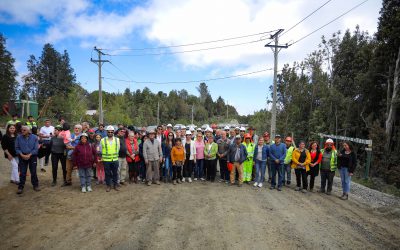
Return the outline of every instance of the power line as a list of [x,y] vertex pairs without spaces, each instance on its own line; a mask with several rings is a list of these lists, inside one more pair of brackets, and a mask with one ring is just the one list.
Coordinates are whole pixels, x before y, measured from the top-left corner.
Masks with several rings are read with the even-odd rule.
[[291,46],[299,42],[313,34],[318,31],[330,24],[339,19],[345,15],[359,7],[368,1],[370,0],[366,0],[362,2],[353,7],[339,16],[335,18],[329,22],[320,27],[306,35],[295,41],[288,45],[289,46]]
[[214,47],[210,47],[206,48],[189,50],[180,51],[168,52],[151,53],[135,54],[120,54],[122,55],[114,54],[107,54],[105,55],[112,56],[121,56],[125,57],[130,56],[150,56],[165,55],[178,54],[195,52],[202,51],[218,49],[230,47],[238,46],[255,43],[266,40],[269,40],[269,38],[262,38],[262,39],[239,43],[227,45],[218,46]]
[[156,47],[144,48],[131,48],[111,49],[104,49],[102,50],[115,51],[135,51],[152,50],[181,47],[191,46],[205,44],[211,43],[215,43],[219,42],[232,40],[244,38],[261,35],[267,34],[277,31],[275,30],[271,30],[273,31],[269,31],[252,34],[234,37],[227,38],[215,40],[199,42],[192,43],[186,44],[177,45],[165,46]]
[[203,79],[199,80],[181,81],[160,82],[148,81],[138,81],[119,79],[114,78],[102,77],[105,79],[118,81],[125,82],[135,83],[154,84],[166,84],[185,83],[191,83],[206,82],[234,78],[255,74],[268,71],[273,70],[273,68],[270,68],[266,69],[250,72],[245,73],[241,74],[228,76],[215,78]]
[[333,0],[329,0],[324,3],[324,4],[320,6],[308,15],[302,19],[298,22],[283,33],[280,35],[282,36],[287,33],[291,30],[293,29],[301,23],[307,19],[315,13],[326,5]]

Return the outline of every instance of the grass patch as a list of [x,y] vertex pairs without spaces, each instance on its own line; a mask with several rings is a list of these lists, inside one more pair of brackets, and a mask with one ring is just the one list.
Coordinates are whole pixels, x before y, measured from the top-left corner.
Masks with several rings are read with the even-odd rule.
[[393,185],[385,184],[384,181],[378,178],[370,178],[366,180],[367,179],[361,178],[352,178],[352,181],[362,185],[382,192],[385,193],[399,197],[400,197],[400,189],[399,189]]

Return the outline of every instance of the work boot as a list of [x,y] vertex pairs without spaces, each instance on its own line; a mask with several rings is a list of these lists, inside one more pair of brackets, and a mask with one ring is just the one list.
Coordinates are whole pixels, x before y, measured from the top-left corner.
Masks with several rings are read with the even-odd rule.
[[177,184],[175,179],[174,181],[173,179],[173,185],[176,185]]
[[116,191],[120,191],[120,187],[121,186],[117,185],[115,186],[114,187],[115,192]]
[[34,188],[33,186],[33,190],[37,192],[38,192],[42,190],[37,186],[35,186]]
[[17,194],[19,195],[23,193],[23,189],[18,189]]
[[107,186],[106,191],[106,192],[110,192],[111,190],[111,186]]

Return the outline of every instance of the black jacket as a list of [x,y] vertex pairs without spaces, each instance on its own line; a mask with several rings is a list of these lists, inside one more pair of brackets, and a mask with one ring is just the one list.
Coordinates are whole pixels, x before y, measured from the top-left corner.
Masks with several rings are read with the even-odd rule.
[[[6,134],[2,137],[1,144],[3,150],[8,150],[10,154],[14,157],[16,157],[17,156],[15,146],[16,135],[15,137],[11,137]],[[7,158],[7,154],[5,153],[4,152],[5,158]]]
[[[356,155],[353,151],[348,155],[345,154],[345,150],[344,149],[340,151],[340,154],[341,156],[338,155],[338,166],[339,170],[341,167],[347,167],[349,172],[350,173],[354,173],[354,172],[356,168],[357,163],[357,159]],[[349,166],[344,166],[344,159],[345,157],[349,157],[348,163],[347,165]]]

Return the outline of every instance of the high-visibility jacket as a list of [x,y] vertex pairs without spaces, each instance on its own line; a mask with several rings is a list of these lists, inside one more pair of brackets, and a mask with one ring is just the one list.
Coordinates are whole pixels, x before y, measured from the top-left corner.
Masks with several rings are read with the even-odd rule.
[[30,121],[26,122],[26,125],[30,127],[32,130],[33,127],[37,127],[37,123],[33,121],[34,122],[28,122]]
[[[333,149],[332,149],[331,153],[330,166],[330,170],[332,171],[336,171],[337,169],[337,151]],[[321,149],[321,154],[323,155],[325,150],[326,149]],[[323,164],[320,164],[320,169],[322,165]]]
[[118,156],[120,144],[119,138],[115,137],[113,137],[112,145],[107,137],[104,137],[106,138],[101,139],[102,155],[102,161],[107,162],[108,162],[118,161]]
[[18,120],[12,121],[14,120],[9,120],[6,125],[6,126],[11,125],[17,125],[15,124],[20,123],[20,121]]
[[284,162],[284,164],[291,164],[292,160],[292,156],[294,149],[294,148],[295,147],[291,146],[287,149],[286,154],[286,156]]
[[243,143],[241,143],[245,146],[247,153],[247,158],[250,160],[254,159],[253,158],[255,148],[254,144],[250,142],[249,144]]

